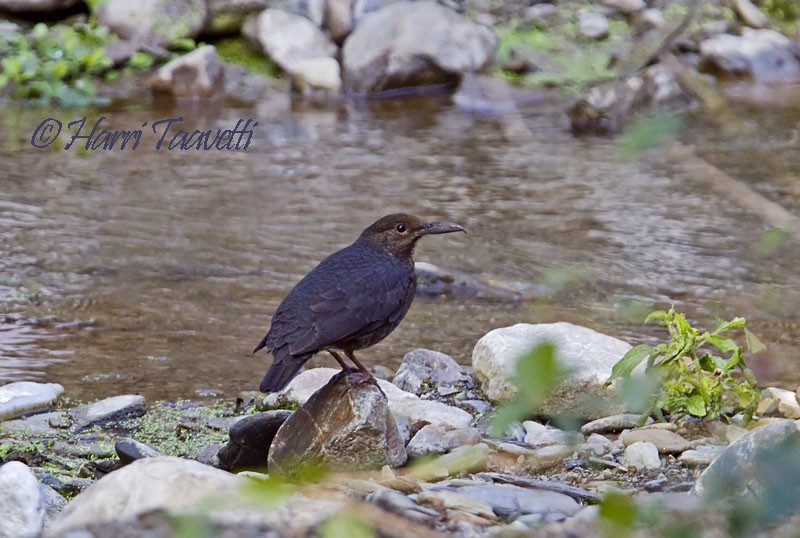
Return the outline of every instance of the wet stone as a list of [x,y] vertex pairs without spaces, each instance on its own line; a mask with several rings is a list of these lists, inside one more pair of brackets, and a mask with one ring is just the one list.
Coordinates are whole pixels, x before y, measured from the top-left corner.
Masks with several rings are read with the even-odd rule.
[[438,388],[453,388],[453,393],[460,391],[454,385],[470,381],[470,374],[449,355],[435,351],[426,349],[415,349],[404,356],[403,360],[394,377],[393,383],[403,390],[419,395],[425,392],[423,384],[427,382]]
[[79,430],[91,425],[101,424],[108,421],[119,420],[126,418],[142,416],[146,410],[146,402],[144,397],[137,395],[121,395],[98,401],[91,404],[79,406],[70,410],[69,413],[74,421],[75,428]]
[[0,422],[0,432],[6,435],[23,434],[33,434],[45,436],[53,436],[57,434],[60,428],[57,428],[52,425],[54,421],[59,424],[64,423],[69,423],[70,420],[66,414],[62,412],[52,412],[29,416],[25,418]]
[[60,384],[50,383],[20,382],[15,382],[0,386],[0,421],[13,417],[25,412],[43,408],[58,398],[65,391]]
[[245,417],[234,424],[230,430],[230,441],[218,454],[220,468],[234,472],[239,470],[251,468],[266,468],[267,464],[270,446],[279,429],[293,413],[287,410],[272,410],[253,414]]
[[116,441],[114,448],[117,455],[122,464],[126,465],[140,459],[159,456],[161,455],[155,448],[131,438],[124,438]]

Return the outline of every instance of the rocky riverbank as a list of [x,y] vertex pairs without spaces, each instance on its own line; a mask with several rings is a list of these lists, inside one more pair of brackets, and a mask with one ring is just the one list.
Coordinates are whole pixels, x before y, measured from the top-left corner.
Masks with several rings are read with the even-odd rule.
[[[105,85],[101,93],[112,98],[148,87],[155,94],[181,99],[216,99],[223,95],[257,101],[269,93],[291,91],[295,97],[338,103],[343,97],[357,99],[454,90],[454,103],[470,111],[495,114],[517,113],[517,106],[542,100],[541,90],[556,90],[575,134],[608,134],[620,132],[636,114],[683,111],[699,105],[720,115],[719,88],[732,80],[755,86],[800,83],[800,8],[790,0],[754,3],[749,0],[703,2],[699,4],[660,1],[626,0],[543,2],[442,1],[260,0],[241,2],[191,0],[128,3],[123,0],[110,0],[94,5],[89,14],[74,13],[86,8],[80,1],[28,2],[0,0],[0,11],[10,20],[0,21],[9,34],[26,34],[32,20],[62,18],[69,24],[86,20],[112,32],[90,34],[89,41],[107,41],[102,53],[66,63],[91,63],[88,75],[95,76],[111,69],[120,82]],[[290,84],[241,83],[243,72],[226,66],[229,61],[256,71],[284,77]],[[39,91],[25,86],[30,77],[14,68],[5,82],[6,91],[22,85],[21,97]],[[122,75],[132,66],[150,71],[147,82]],[[31,31],[41,39],[48,31],[39,27]],[[248,47],[230,46],[238,38],[249,43]],[[9,52],[24,55],[12,46]],[[512,87],[529,88],[521,93]]]
[[[620,402],[604,399],[610,406],[580,407],[586,396],[595,392],[629,344],[586,328],[560,323],[545,325],[520,325],[492,331],[476,345],[470,369],[444,354],[422,349],[410,352],[390,381],[365,382],[360,375],[321,367],[303,372],[280,394],[243,393],[234,403],[148,402],[138,395],[123,395],[80,406],[66,400],[58,384],[14,383],[0,387],[0,536],[164,536],[194,535],[233,536],[335,536],[334,529],[353,527],[386,536],[603,536],[611,527],[668,537],[675,528],[693,528],[696,535],[740,535],[742,524],[749,534],[790,532],[792,522],[785,519],[798,505],[795,456],[800,447],[800,407],[794,392],[766,388],[755,421],[738,425],[715,421],[643,422],[640,414],[603,414]],[[547,402],[552,416],[572,415],[574,428],[558,427],[544,417],[514,423],[498,432],[497,416],[509,394],[528,390],[511,374],[515,352],[545,340],[558,342],[559,362],[570,365],[571,375]],[[734,516],[745,509],[750,520],[742,522]]]

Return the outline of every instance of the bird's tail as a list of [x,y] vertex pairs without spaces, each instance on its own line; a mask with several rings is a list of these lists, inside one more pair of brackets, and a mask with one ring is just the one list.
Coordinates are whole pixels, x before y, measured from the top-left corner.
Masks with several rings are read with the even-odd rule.
[[281,390],[287,386],[304,364],[311,356],[312,356],[313,355],[291,356],[287,357],[282,360],[275,359],[262,380],[259,388],[261,392],[276,392]]

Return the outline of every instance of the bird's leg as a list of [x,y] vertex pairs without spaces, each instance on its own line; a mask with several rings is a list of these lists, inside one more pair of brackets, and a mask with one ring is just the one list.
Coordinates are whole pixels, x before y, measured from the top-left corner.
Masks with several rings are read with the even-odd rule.
[[357,366],[358,370],[362,373],[363,377],[363,381],[365,382],[370,380],[375,381],[373,376],[356,358],[352,351],[345,351],[345,355]]
[[348,371],[352,370],[352,367],[346,363],[342,357],[336,352],[331,350],[328,350],[328,351],[340,365],[343,371]]

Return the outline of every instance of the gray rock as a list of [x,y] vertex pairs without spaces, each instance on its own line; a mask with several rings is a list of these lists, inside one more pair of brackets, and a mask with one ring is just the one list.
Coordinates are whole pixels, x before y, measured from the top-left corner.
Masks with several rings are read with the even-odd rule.
[[63,385],[52,383],[20,382],[15,382],[0,386],[0,422],[28,411],[44,408],[58,398],[64,392]]
[[748,496],[775,499],[780,498],[791,499],[784,508],[796,506],[798,495],[798,485],[796,479],[798,471],[797,455],[800,450],[800,425],[797,421],[779,420],[754,429],[741,437],[733,443],[702,472],[696,481],[693,491],[702,497],[729,496]]
[[523,10],[521,17],[522,22],[527,25],[540,25],[549,22],[558,17],[559,12],[557,7],[551,3],[538,3]]
[[537,412],[546,415],[569,414],[587,419],[594,419],[622,410],[619,405],[612,405],[586,396],[595,394],[609,376],[613,365],[632,347],[625,342],[581,326],[562,322],[549,324],[520,324],[491,331],[480,339],[473,350],[472,365],[476,376],[487,396],[493,401],[513,399],[518,390],[513,378],[517,361],[542,342],[552,342],[556,348],[556,357],[559,363],[572,371],[570,377],[550,395]]
[[270,0],[270,7],[274,8],[278,8],[291,13],[305,17],[311,21],[319,28],[323,28],[325,21],[326,6],[327,0]]
[[636,442],[649,442],[655,445],[660,453],[665,454],[673,454],[682,452],[690,448],[689,442],[681,436],[676,433],[664,429],[648,427],[632,430],[620,436],[626,448]]
[[[640,426],[641,415],[637,414],[619,414],[600,418],[584,424],[581,428],[581,432],[586,435],[598,433],[618,432],[627,429],[635,428]],[[644,425],[653,424],[653,418],[647,417]]]
[[591,39],[603,39],[608,36],[609,30],[609,24],[606,16],[598,12],[589,10],[591,11],[582,11],[579,15],[578,24],[581,34]]
[[733,0],[732,3],[735,10],[745,24],[753,28],[764,28],[768,22],[767,16],[749,0]]
[[203,30],[203,35],[222,35],[235,34],[239,32],[248,16],[255,15],[259,13],[270,6],[270,0],[208,0],[208,16],[206,24]]
[[224,69],[213,45],[207,45],[197,49],[166,64],[157,70],[155,74],[149,79],[149,84],[152,91],[171,95],[179,98],[196,97],[205,98],[214,96],[219,92],[224,83]]
[[417,432],[408,444],[406,448],[409,457],[414,458],[430,454],[440,453],[444,453],[461,446],[473,445],[479,443],[481,439],[480,431],[476,428],[463,428],[453,429],[440,425],[426,425]]
[[476,482],[476,485],[458,487],[446,486],[435,486],[430,489],[434,491],[451,491],[467,498],[489,505],[496,516],[501,519],[508,521],[527,514],[538,514],[542,515],[557,514],[565,516],[572,516],[578,512],[580,506],[573,498],[557,492],[525,488],[509,484],[488,484]]
[[82,458],[86,459],[109,458],[114,456],[115,452],[109,443],[101,442],[88,442],[77,439],[66,441],[56,440],[50,448],[53,453],[65,456]]
[[615,10],[627,15],[640,11],[646,8],[646,3],[642,0],[602,0],[602,4]]
[[657,469],[661,467],[661,462],[658,449],[653,443],[644,441],[638,441],[627,446],[625,450],[622,462],[626,467],[642,470]]
[[[456,428],[469,427],[472,421],[472,416],[464,410],[435,401],[429,400],[424,400],[413,394],[400,389],[392,383],[382,380],[378,380],[379,386],[389,400],[389,406],[393,414],[406,419],[409,424],[420,422],[426,422],[430,424],[441,424]],[[282,391],[281,396],[287,400],[301,405],[307,401],[311,395],[328,382],[339,370],[331,368],[315,368],[303,372],[294,378],[286,388]]]
[[42,13],[49,14],[53,12],[63,11],[71,9],[80,3],[80,0],[0,0],[0,12],[5,12],[17,14],[38,14]]
[[127,465],[139,459],[162,456],[155,448],[131,438],[123,438],[116,441],[114,448],[117,455],[122,464]]
[[101,424],[105,422],[126,418],[142,416],[146,411],[146,401],[144,397],[139,395],[121,395],[108,398],[89,404],[79,406],[70,410],[69,413],[73,420],[75,429],[79,430],[91,425]]
[[[319,82],[319,89],[336,89],[335,70],[330,62],[323,59],[334,59],[338,48],[323,31],[307,18],[279,9],[271,8],[264,11],[252,22],[245,25],[244,34],[289,75],[300,79],[299,87],[315,87]],[[321,64],[323,68],[323,73],[317,73]]]
[[726,450],[727,446],[717,445],[707,445],[682,452],[678,459],[683,465],[694,467],[706,467],[710,464]]
[[197,36],[204,26],[208,13],[208,9],[205,0],[140,0],[136,2],[125,0],[104,0],[96,12],[100,23],[108,27],[122,38],[159,46],[167,46],[182,38]]
[[440,513],[435,510],[422,506],[407,496],[397,491],[387,488],[380,488],[367,496],[365,500],[391,512],[419,521],[430,520],[431,517],[438,518]]
[[342,51],[343,76],[346,92],[364,95],[423,86],[439,85],[455,87],[465,73],[476,72],[489,65],[494,55],[496,38],[490,29],[473,23],[461,15],[430,0],[421,0],[416,2],[404,1],[393,3],[363,18],[345,42]]
[[357,372],[341,372],[335,376],[283,423],[275,437],[269,450],[268,460],[270,473],[292,475],[309,465],[323,465],[338,469],[378,469],[385,465],[395,467],[404,464],[407,458],[405,449],[386,397],[375,382],[363,382],[363,376]]
[[13,461],[0,465],[0,538],[33,538],[39,536],[44,526],[45,514],[45,508],[38,482],[31,471],[24,463]]
[[250,415],[237,422],[230,430],[230,439],[226,447],[219,452],[219,465],[222,469],[234,472],[244,469],[253,468],[267,468],[269,448],[280,427],[291,416],[292,412],[287,410],[273,410]]
[[0,432],[6,435],[23,434],[38,434],[45,436],[56,435],[60,429],[53,426],[54,422],[57,425],[59,420],[65,420],[68,424],[69,420],[67,413],[58,411],[56,412],[45,413],[29,416],[22,419],[10,420],[4,422],[0,422]]
[[469,382],[471,375],[450,356],[436,351],[425,349],[415,349],[405,355],[393,379],[393,383],[401,389],[419,395],[425,392],[423,384],[427,382],[435,387],[442,385],[452,387],[460,383]]
[[[415,272],[417,279],[417,294],[427,296],[450,296],[464,298],[484,298],[513,301],[522,300],[531,289],[531,285],[523,282],[505,281],[493,276],[488,278],[447,267],[442,267],[426,262],[416,261]],[[488,81],[493,80],[490,76],[483,76],[464,72],[459,90],[454,96],[460,106],[469,109],[475,105],[470,97],[462,94],[474,91],[484,93],[482,97],[502,99],[508,94],[503,91],[512,88],[507,83],[489,84]],[[499,112],[508,111],[501,104],[495,103],[489,107]],[[531,101],[528,96],[525,101]]]
[[342,43],[352,30],[354,25],[353,8],[354,0],[327,0],[325,3],[325,11],[323,27],[329,34],[334,42],[338,44]]
[[73,500],[56,520],[48,531],[48,536],[61,536],[71,529],[131,518],[150,511],[162,509],[179,511],[189,509],[210,498],[224,499],[234,497],[244,480],[226,472],[189,460],[163,456],[138,460],[101,478]]
[[756,30],[744,28],[741,36],[726,34],[717,35],[700,43],[701,59],[708,68],[730,75],[748,76],[757,82],[790,82],[800,80],[800,60],[794,55],[792,43],[787,37],[773,30]]
[[39,487],[45,512],[44,529],[48,528],[59,514],[61,513],[68,503],[67,499],[53,488],[47,485],[39,483]]

